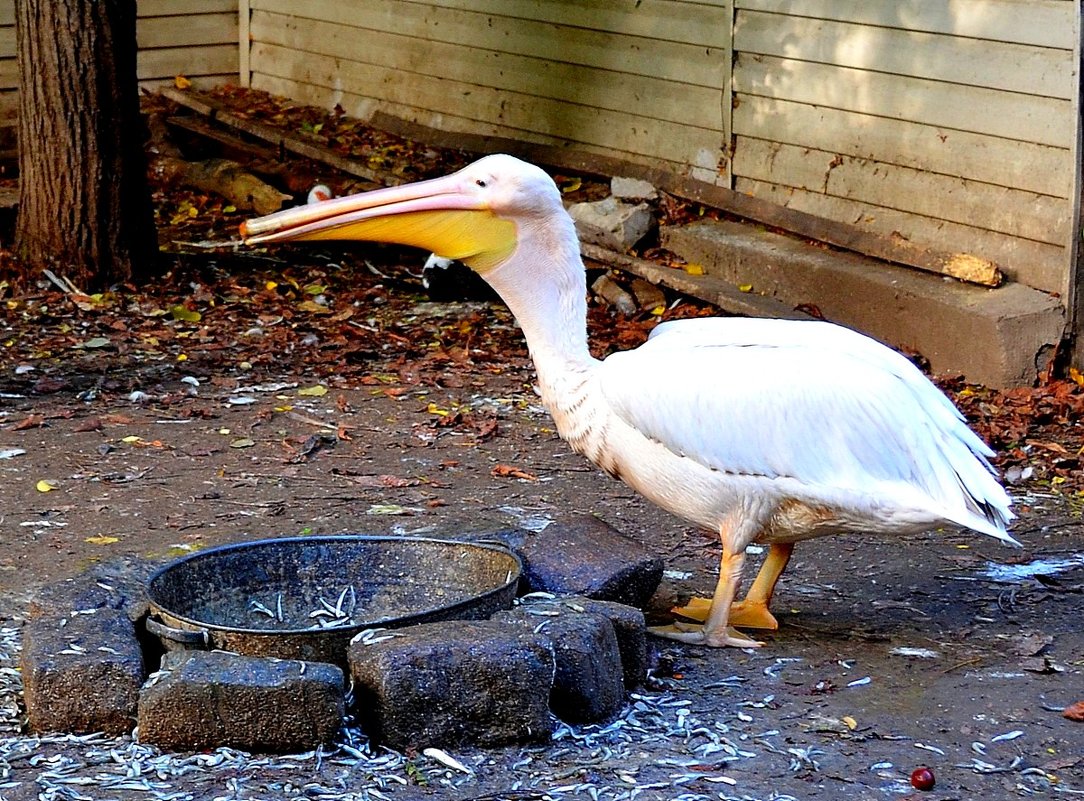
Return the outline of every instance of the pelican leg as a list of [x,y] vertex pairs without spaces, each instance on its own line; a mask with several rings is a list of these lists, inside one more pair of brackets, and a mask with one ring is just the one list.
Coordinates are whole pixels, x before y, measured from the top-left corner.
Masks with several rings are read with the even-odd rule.
[[[769,610],[775,586],[790,559],[794,546],[793,542],[783,544],[772,544],[757,576],[745,599],[732,604],[729,619],[730,624],[743,627],[770,630],[778,630],[778,622]],[[670,611],[685,618],[702,622],[707,619],[711,609],[712,599],[693,597],[685,606],[675,607]]]
[[[778,629],[778,622],[769,610],[776,583],[788,564],[794,547],[793,543],[771,544],[769,551],[753,584],[743,601],[735,601],[731,607],[729,619],[730,624],[747,628],[774,630]],[[706,620],[710,612],[712,600],[694,596],[685,606],[672,608],[672,612],[686,618],[702,622]]]
[[675,621],[672,625],[649,628],[650,633],[684,642],[714,647],[731,646],[745,648],[760,646],[764,644],[748,638],[728,625],[730,609],[739,584],[744,560],[744,551],[733,552],[724,544],[720,567],[720,576],[705,621],[699,626]]

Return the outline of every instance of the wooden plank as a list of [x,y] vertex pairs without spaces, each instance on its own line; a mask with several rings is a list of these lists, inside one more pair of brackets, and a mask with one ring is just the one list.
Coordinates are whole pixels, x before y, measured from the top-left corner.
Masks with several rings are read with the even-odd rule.
[[1063,245],[1067,240],[1071,206],[1070,201],[937,174],[929,171],[889,165],[873,160],[841,156],[835,153],[741,137],[737,137],[733,168],[735,176],[802,189],[940,220],[946,220],[1050,244]]
[[1070,197],[1075,167],[1069,150],[874,116],[744,94],[733,113],[734,134],[770,140],[862,158],[874,158],[887,163],[931,171],[1061,198]]
[[[357,3],[314,2],[299,4],[289,0],[252,0],[253,9],[325,21],[383,33],[395,33],[420,39],[520,55],[620,72],[628,71],[637,64],[637,54],[652,49],[653,40],[476,13],[399,0],[367,0]],[[685,43],[672,43],[663,51],[655,54],[649,75],[660,79],[713,87],[721,87],[728,59],[727,53]]]
[[577,0],[456,0],[432,0],[426,4],[561,26],[567,26],[703,46],[711,48],[724,48],[728,46],[731,27],[731,2],[724,0],[716,3],[696,2],[675,2],[671,0],[592,0],[588,3]]
[[19,86],[19,77],[17,60],[13,58],[0,59],[0,90],[17,90]]
[[[424,41],[394,34],[372,35],[341,25],[256,11],[252,18],[252,36],[258,42],[414,74],[433,74],[433,65],[440,65],[439,76],[445,79],[596,108],[624,112],[634,108],[644,118],[722,131],[720,89],[674,83],[640,75],[612,72],[438,42]],[[638,58],[649,63],[654,53],[642,53]]]
[[227,14],[205,14],[180,17],[163,17],[141,18],[137,23],[137,37],[138,47],[142,49],[233,43],[238,42],[238,23],[236,10]]
[[1009,93],[978,87],[972,87],[772,57],[741,54],[736,59],[734,77],[735,92],[798,102],[995,136],[1063,148],[1071,147],[1073,134],[1073,104],[1067,101]]
[[[326,108],[340,105],[349,115],[371,122],[375,127],[421,141],[483,153],[494,152],[509,152],[535,162],[551,164],[586,173],[595,172],[589,165],[599,163],[612,165],[626,175],[651,180],[651,176],[684,174],[705,182],[728,179],[713,169],[700,169],[681,163],[583,144],[570,147],[568,142],[542,134],[508,128],[497,124],[417,109],[329,88],[296,82],[256,72],[253,76],[253,87],[271,93],[290,97],[297,101]],[[611,175],[615,173],[603,171],[598,174]]]
[[[785,207],[788,213],[805,214],[816,220],[848,220],[840,226],[856,228],[871,236],[907,242],[914,248],[946,249],[975,254],[994,261],[1010,279],[1047,292],[1057,292],[1064,281],[1067,253],[1064,247],[1035,242],[946,221],[923,219],[918,216],[845,199],[738,178],[735,182],[735,189],[753,200],[773,206]],[[926,224],[919,230],[915,230],[921,221]]]
[[236,14],[238,0],[137,0],[137,13],[140,18],[163,16],[190,16],[202,14],[229,13]]
[[713,304],[731,314],[746,316],[785,319],[813,319],[810,315],[796,310],[776,299],[742,291],[736,286],[716,276],[708,275],[692,275],[680,269],[670,268],[653,262],[623,254],[590,243],[581,243],[581,254],[588,260],[629,272],[657,285],[662,285]]
[[251,86],[251,70],[250,51],[252,43],[251,22],[251,10],[249,0],[238,0],[239,4],[238,13],[239,76],[240,86],[247,87]]
[[233,112],[229,107],[206,95],[191,91],[184,91],[173,88],[164,88],[162,95],[184,107],[190,109],[215,121],[271,144],[277,149],[326,163],[346,173],[378,184],[393,185],[400,183],[404,180],[392,172],[375,169],[360,161],[342,156],[329,150],[326,146],[289,133],[270,125],[242,117]]
[[223,45],[213,45],[198,47],[163,48],[139,51],[137,58],[137,73],[140,79],[167,78],[180,74],[189,76],[230,74],[236,76],[238,68],[238,48],[236,43]]
[[271,75],[335,89],[356,86],[359,93],[370,87],[377,87],[380,100],[479,120],[494,121],[514,129],[540,132],[572,142],[582,142],[670,160],[697,163],[707,154],[718,160],[721,145],[719,132],[642,118],[633,114],[575,105],[424,75],[406,74],[396,70],[305,53],[258,42],[252,49],[253,70]]
[[1073,49],[1073,17],[1077,13],[1076,3],[1063,0],[940,0],[936,3],[924,0],[780,0],[734,0],[738,9],[752,9],[816,19],[826,19],[987,40],[1011,42],[1063,49]]
[[744,10],[737,14],[734,33],[734,46],[737,51],[822,63],[947,82],[1064,99],[1073,98],[1073,51],[899,30]]
[[10,57],[14,57],[17,51],[16,46],[16,32],[13,26],[0,27],[0,58]]

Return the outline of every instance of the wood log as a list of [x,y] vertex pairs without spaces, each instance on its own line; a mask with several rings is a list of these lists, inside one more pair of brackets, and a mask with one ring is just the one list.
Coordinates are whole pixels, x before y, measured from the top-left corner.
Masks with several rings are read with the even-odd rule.
[[169,141],[167,124],[161,114],[154,114],[147,120],[151,135],[150,168],[159,179],[169,183],[181,184],[207,192],[212,192],[224,198],[239,209],[252,210],[261,215],[268,214],[280,209],[285,201],[291,197],[246,171],[242,165],[232,160],[215,158],[198,161],[186,161],[179,149]]

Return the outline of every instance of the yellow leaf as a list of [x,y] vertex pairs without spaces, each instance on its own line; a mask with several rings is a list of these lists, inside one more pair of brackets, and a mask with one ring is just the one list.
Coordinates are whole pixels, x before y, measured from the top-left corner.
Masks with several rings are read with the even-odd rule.
[[57,489],[58,487],[57,482],[50,480],[42,479],[35,484],[37,491],[44,493]]
[[174,79],[175,87],[179,89],[184,90],[191,88],[191,81],[183,75],[176,75]]
[[743,284],[738,286],[739,291],[744,292],[742,293],[747,293],[751,292],[753,288],[753,284]]
[[84,542],[97,545],[106,545],[115,543],[119,541],[119,538],[114,536],[98,535],[86,538]]
[[683,266],[684,271],[688,274],[693,275],[703,275],[705,271],[701,265],[694,263],[690,263]]
[[176,356],[177,361],[186,361],[188,358],[187,354],[181,353]]
[[572,179],[562,186],[562,193],[568,193],[573,192],[581,188],[582,184],[582,180],[579,178]]
[[851,730],[856,729],[857,725],[857,721],[853,717],[849,716],[845,716],[840,719],[846,724],[846,726]]
[[269,291],[277,288],[278,284],[277,282],[271,280],[267,280],[265,284],[265,289]]
[[428,413],[443,417],[449,416],[452,413],[448,410],[440,408],[436,403],[430,402],[427,406]]
[[177,320],[187,322],[199,322],[202,318],[201,314],[197,311],[189,309],[181,304],[170,307],[169,311],[172,317]]
[[228,214],[237,212],[237,207],[233,205],[227,205],[222,208],[222,212]]
[[1078,369],[1074,367],[1070,367],[1068,371],[1070,379],[1079,385],[1084,386],[1084,375]]
[[297,394],[301,396],[312,397],[321,397],[327,394],[328,390],[326,386],[320,385],[315,385],[315,386],[299,389]]
[[141,437],[134,435],[123,437],[121,441],[128,444],[132,444],[137,443],[142,441]]

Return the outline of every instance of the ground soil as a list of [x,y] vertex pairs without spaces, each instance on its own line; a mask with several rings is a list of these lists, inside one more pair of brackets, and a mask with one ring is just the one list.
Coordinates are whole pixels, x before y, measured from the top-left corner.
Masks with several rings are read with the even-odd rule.
[[[160,289],[80,302],[46,291],[8,307],[0,406],[0,450],[26,451],[0,460],[0,627],[19,629],[35,589],[101,562],[132,556],[162,561],[200,548],[251,538],[348,532],[457,535],[534,525],[569,514],[595,514],[664,558],[668,572],[648,612],[658,620],[675,601],[711,591],[717,574],[718,542],[652,506],[569,451],[534,396],[529,360],[506,309],[489,301],[430,303],[414,279],[419,256],[372,247],[347,258],[286,250],[271,259],[230,262],[238,296],[215,295],[200,267],[179,267]],[[420,755],[390,758],[392,780],[365,760],[239,761],[173,773],[162,767],[155,792],[46,783],[46,769],[68,760],[94,774],[123,761],[131,740],[108,741],[92,759],[85,744],[7,736],[8,760],[0,765],[0,798],[417,798],[872,799],[876,798],[991,799],[1084,793],[1084,724],[1064,718],[1060,710],[1084,698],[1084,531],[1075,497],[1052,484],[1023,481],[1012,488],[1022,515],[1014,528],[1024,550],[953,529],[900,540],[836,538],[800,544],[774,601],[781,626],[760,650],[702,649],[655,639],[652,680],[611,727],[562,728],[545,747],[453,751],[474,772],[465,775]],[[623,322],[606,310],[592,309],[591,332],[609,348],[622,346]],[[912,789],[908,777],[920,764],[932,767],[938,783],[931,793]],[[18,740],[31,744],[39,759],[9,757]],[[288,315],[268,312],[268,292],[293,309]],[[1061,562],[1061,570],[1036,577],[1034,565]],[[16,666],[15,650],[0,655],[0,670]],[[1000,564],[1017,565],[1016,577],[995,573]],[[168,304],[202,309],[202,321]],[[342,315],[331,337],[327,315]]]

